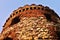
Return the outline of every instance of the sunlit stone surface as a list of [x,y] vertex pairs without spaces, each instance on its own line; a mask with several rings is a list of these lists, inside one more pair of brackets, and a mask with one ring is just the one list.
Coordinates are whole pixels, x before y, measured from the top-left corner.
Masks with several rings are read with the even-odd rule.
[[[16,11],[18,11],[18,12],[16,12],[14,11],[13,14],[10,16],[10,18],[8,18],[8,19],[3,27],[3,29],[0,35],[0,40],[59,40],[60,39],[60,20],[59,17],[57,16],[57,14],[54,14],[54,12],[52,12],[52,10],[48,8],[44,7],[40,5],[40,6],[37,6],[37,5],[30,5],[30,6],[27,6],[27,9],[26,6],[24,6],[26,9],[21,9],[21,8],[18,9]],[[22,11],[22,12],[19,12]],[[32,6],[30,7],[30,6]],[[31,7],[33,7],[31,8]]]

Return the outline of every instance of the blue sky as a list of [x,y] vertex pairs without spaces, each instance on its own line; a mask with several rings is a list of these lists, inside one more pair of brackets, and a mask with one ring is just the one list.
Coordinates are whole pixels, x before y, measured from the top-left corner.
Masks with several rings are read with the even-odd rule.
[[23,6],[27,4],[30,4],[28,5],[33,4],[38,4],[36,5],[41,4],[45,6],[48,6],[52,9],[60,16],[60,0],[0,0],[0,33],[1,31],[3,27],[2,27],[4,24],[6,20],[13,11],[14,10],[21,6]]

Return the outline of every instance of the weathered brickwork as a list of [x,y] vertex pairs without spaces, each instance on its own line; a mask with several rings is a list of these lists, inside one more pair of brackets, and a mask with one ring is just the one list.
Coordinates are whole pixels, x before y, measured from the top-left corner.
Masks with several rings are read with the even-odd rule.
[[60,18],[53,10],[46,6],[38,5],[33,4],[31,5],[26,5],[23,7],[21,7],[14,11],[13,12],[10,16],[6,21],[3,27],[3,29],[0,35],[0,40],[59,40],[60,38]]

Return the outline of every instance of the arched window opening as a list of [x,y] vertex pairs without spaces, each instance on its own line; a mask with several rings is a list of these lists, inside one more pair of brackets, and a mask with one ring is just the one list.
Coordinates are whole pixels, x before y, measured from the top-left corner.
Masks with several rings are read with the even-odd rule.
[[13,25],[19,22],[20,21],[19,17],[14,17],[16,18],[12,19],[11,25]]

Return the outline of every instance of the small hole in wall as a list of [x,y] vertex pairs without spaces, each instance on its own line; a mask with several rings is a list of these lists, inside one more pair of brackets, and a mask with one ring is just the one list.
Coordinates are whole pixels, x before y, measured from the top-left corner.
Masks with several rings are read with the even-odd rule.
[[15,15],[13,12],[13,17]]
[[27,11],[29,8],[26,8]]
[[5,27],[6,23],[5,23],[3,27]]
[[31,10],[34,8],[30,7]]
[[18,11],[21,12],[21,10]]
[[18,12],[17,10],[16,15]]
[[8,20],[11,18],[9,18],[5,21],[8,22]]
[[19,22],[20,21],[19,17],[14,17],[16,18],[12,19],[11,25],[13,25]]
[[12,17],[12,15],[9,16]]
[[25,9],[22,10],[25,11]]
[[11,18],[6,19],[9,20]]
[[40,9],[40,7],[37,8]]
[[36,9],[36,7],[33,8]]
[[13,38],[7,37],[2,40],[13,40]]
[[40,8],[43,10],[44,10],[44,8]]

